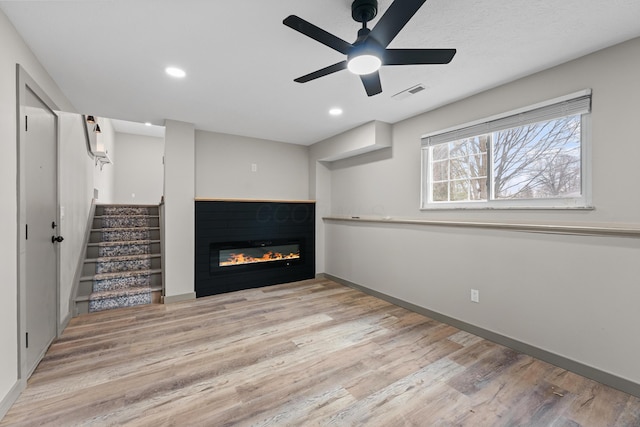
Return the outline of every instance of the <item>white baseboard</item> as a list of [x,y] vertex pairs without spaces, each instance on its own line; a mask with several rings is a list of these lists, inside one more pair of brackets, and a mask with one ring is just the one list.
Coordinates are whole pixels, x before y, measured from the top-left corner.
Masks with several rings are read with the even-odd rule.
[[196,293],[194,292],[190,292],[190,293],[175,295],[166,296],[162,297],[162,303],[167,304],[179,302],[183,301],[194,300],[196,299]]
[[13,386],[7,394],[0,401],[0,420],[4,419],[3,418],[18,398],[26,386],[26,381],[18,380]]

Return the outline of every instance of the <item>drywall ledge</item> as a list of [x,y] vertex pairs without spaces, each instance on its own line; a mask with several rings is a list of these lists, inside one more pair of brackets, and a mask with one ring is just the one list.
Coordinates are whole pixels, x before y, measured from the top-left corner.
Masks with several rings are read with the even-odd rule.
[[372,121],[342,133],[319,143],[318,144],[316,159],[323,162],[331,162],[352,157],[366,153],[390,147],[392,146],[392,126],[388,123],[377,121]]
[[428,226],[466,228],[475,228],[525,232],[553,234],[562,234],[592,236],[611,236],[640,238],[640,228],[626,227],[609,227],[592,224],[594,225],[538,224],[461,221],[425,220],[415,219],[385,218],[350,216],[329,216],[322,219],[326,221],[337,221],[371,223],[388,224],[398,224]]
[[588,378],[640,398],[640,385],[634,382],[556,354],[494,332],[430,310],[425,308],[346,280],[325,273],[321,275],[328,279],[381,299],[393,304],[462,330],[517,351]]

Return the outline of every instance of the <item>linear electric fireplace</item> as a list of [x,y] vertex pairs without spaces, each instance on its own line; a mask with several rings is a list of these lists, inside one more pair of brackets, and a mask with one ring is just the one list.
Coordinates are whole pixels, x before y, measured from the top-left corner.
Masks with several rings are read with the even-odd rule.
[[281,268],[286,267],[300,263],[304,259],[302,254],[303,244],[303,239],[297,240],[276,240],[212,243],[210,246],[210,270],[211,274],[223,274],[229,271],[237,271],[241,269],[252,269],[257,270],[265,268]]
[[315,204],[310,202],[220,201],[196,200],[196,244],[195,281],[196,293],[198,297],[244,289],[308,279],[315,277]]

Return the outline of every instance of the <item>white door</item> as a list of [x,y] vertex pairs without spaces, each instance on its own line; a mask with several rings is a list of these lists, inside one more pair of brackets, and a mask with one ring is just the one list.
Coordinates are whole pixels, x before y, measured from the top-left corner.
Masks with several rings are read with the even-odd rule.
[[57,188],[56,117],[38,97],[27,88],[22,101],[25,115],[23,147],[25,174],[26,221],[25,232],[25,312],[26,318],[25,323],[26,371],[27,376],[32,373],[56,335],[57,327],[57,243],[52,242],[52,236],[57,236],[56,216],[57,196]]

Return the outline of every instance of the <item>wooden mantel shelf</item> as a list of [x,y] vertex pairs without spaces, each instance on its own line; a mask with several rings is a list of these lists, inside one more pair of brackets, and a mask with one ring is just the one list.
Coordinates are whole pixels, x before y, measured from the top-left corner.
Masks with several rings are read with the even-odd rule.
[[264,202],[277,203],[316,203],[316,200],[289,200],[267,199],[247,199],[215,198],[208,198],[196,197],[195,201],[202,201],[225,202],[261,202],[266,203]]
[[335,216],[322,217],[326,221],[340,221],[365,223],[417,225],[422,226],[433,226],[463,228],[476,228],[552,234],[563,234],[589,236],[611,236],[640,238],[640,228],[636,227],[613,227],[597,225],[536,224],[463,221],[428,220],[416,219],[408,219],[384,217]]

